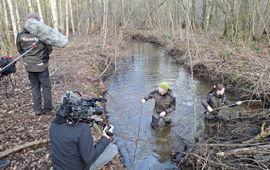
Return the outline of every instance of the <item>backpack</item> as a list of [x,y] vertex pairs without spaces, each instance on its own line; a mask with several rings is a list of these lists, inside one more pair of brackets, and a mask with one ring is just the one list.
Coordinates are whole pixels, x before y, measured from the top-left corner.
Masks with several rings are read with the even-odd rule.
[[[16,62],[14,62],[14,63],[9,66],[9,67],[2,71],[0,71],[0,77],[6,76],[8,75],[16,72],[16,65],[15,67]],[[1,70],[3,68],[14,60],[14,58],[10,56],[3,56],[5,57],[1,57],[0,60],[0,66]]]

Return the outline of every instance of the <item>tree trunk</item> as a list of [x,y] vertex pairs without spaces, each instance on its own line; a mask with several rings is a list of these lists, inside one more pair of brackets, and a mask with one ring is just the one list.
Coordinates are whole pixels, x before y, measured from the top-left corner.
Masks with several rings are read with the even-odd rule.
[[12,24],[13,33],[14,37],[14,43],[16,41],[17,31],[16,22],[13,10],[13,5],[11,0],[7,0],[8,5],[10,13],[11,20]]
[[191,15],[191,23],[193,28],[195,28],[196,24],[195,26],[196,22],[196,2],[197,1],[193,0],[190,2],[192,3],[191,6],[192,10]]
[[0,45],[2,49],[0,52],[0,56],[1,54],[2,56],[8,54],[8,53],[5,43],[4,44],[2,37],[0,40],[1,41],[1,45]]
[[79,9],[79,4],[78,0],[71,0],[73,1],[73,5],[74,9],[73,7],[74,12],[73,10],[74,18],[74,22],[76,26],[77,30],[76,28],[77,32],[77,34],[80,29],[80,27],[78,27],[80,18],[79,17],[79,11],[78,13]]
[[125,21],[125,6],[124,2],[125,4],[125,0],[121,0],[121,9],[122,13],[121,11],[122,16],[121,14],[122,18],[121,16],[122,20],[122,25],[124,25]]
[[236,22],[235,9],[235,0],[229,0],[229,13],[228,24],[229,36],[232,42],[236,41],[235,40],[234,37],[235,39],[236,31],[236,24],[237,20]]
[[95,12],[95,1],[91,0],[90,1],[91,9],[90,7],[91,11],[90,9],[91,14],[90,12],[91,18],[91,29],[93,30],[95,26],[95,15],[96,17]]
[[43,9],[43,14],[44,18],[43,19],[45,23],[46,21],[46,24],[49,24],[47,25],[51,24],[52,26],[52,24],[51,20],[49,16],[51,16],[48,14],[52,13],[49,11],[51,11],[50,4],[49,3],[45,3],[43,4],[44,6],[45,7],[41,6],[44,10]]
[[266,34],[268,41],[269,46],[270,44],[270,38],[268,32],[267,25],[262,14],[259,4],[259,0],[256,0],[257,9],[263,24],[263,28],[265,29],[263,29],[265,34]]
[[58,12],[59,10],[59,29],[64,32],[64,14],[63,16],[64,12],[62,6],[63,0],[59,0],[58,6],[59,8]]
[[103,23],[102,27],[103,41],[103,49],[105,46],[106,42],[107,30],[108,14],[108,0],[103,0]]
[[32,4],[31,0],[27,0],[27,1],[29,12],[34,12],[32,5]]
[[54,29],[58,30],[58,18],[57,5],[56,0],[50,0],[51,9],[52,13],[53,21],[53,25]]
[[70,15],[71,25],[72,29],[72,33],[75,34],[74,20],[73,15],[73,9],[71,0],[66,0],[69,1]]
[[88,17],[87,16],[87,21],[84,21],[88,23],[86,24],[87,26],[84,33],[89,34],[89,31],[91,27],[91,23],[92,17],[91,19],[92,15],[92,5],[90,0],[86,2],[86,5],[88,8],[89,9],[86,14]]
[[37,0],[38,12],[41,19],[41,22],[44,22],[42,10],[40,2],[40,0]]
[[[76,22],[75,22],[77,26],[77,35],[78,33],[81,34],[79,33],[84,32],[84,28],[86,27],[86,23],[87,25],[85,18],[87,18],[82,16],[85,15],[81,12],[80,13],[78,12],[84,10],[81,8],[84,8],[82,7],[86,5],[82,3],[84,2],[79,3],[78,1],[76,4]],[[82,22],[83,24],[84,27],[82,27]]]
[[69,10],[68,6],[69,4],[69,0],[66,0],[65,5],[65,9],[66,7],[65,11],[66,25],[66,36],[69,36]]
[[[172,34],[173,37],[175,33],[174,31],[175,29],[174,19],[173,21],[173,16],[172,12],[173,12],[171,8],[171,6],[168,2],[169,12],[168,10],[169,13],[171,24],[170,23]],[[168,23],[168,25],[169,25],[169,24]]]
[[204,0],[203,11],[203,28],[206,32],[207,31],[209,26],[211,13],[212,9],[212,0]]
[[19,31],[20,27],[20,19],[19,10],[18,1],[16,1],[15,4],[16,20],[16,25]]
[[3,0],[3,21],[4,19],[3,31],[5,36],[2,36],[6,38],[4,39],[5,38],[1,38],[1,42],[3,50],[5,55],[8,54],[9,50],[10,52],[9,48],[9,44],[13,41],[11,41],[10,30],[10,26],[8,20],[8,16],[7,7],[6,0]]
[[207,0],[203,0],[202,11],[202,22],[201,26],[204,31],[205,29],[205,23],[206,13],[207,3],[208,1]]
[[3,30],[7,30],[6,31],[8,38],[10,36],[9,33],[9,27],[8,16],[7,7],[6,0],[3,0],[3,4],[4,18],[4,24],[5,22],[4,28],[7,28]]
[[184,27],[190,29],[191,29],[193,23],[192,22],[192,1],[188,0],[183,0],[183,6],[185,14],[185,20],[184,22],[186,23],[182,24],[182,28]]
[[253,7],[252,22],[252,29],[251,34],[252,40],[254,40],[256,36],[255,30],[256,16],[256,4],[254,4]]
[[[269,15],[269,5],[270,1],[268,0],[264,11],[263,16],[265,16],[266,26],[266,28],[270,28]],[[263,33],[263,35],[267,34],[267,32],[268,34],[267,29],[264,28]]]

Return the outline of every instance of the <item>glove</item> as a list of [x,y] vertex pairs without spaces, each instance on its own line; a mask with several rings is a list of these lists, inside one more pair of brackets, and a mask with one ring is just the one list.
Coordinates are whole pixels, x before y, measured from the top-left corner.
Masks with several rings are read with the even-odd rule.
[[213,111],[212,107],[208,106],[207,107],[208,112],[213,112]]
[[92,115],[91,117],[90,115],[91,119],[95,119],[93,120],[98,121],[102,122],[104,120],[96,115]]
[[241,101],[238,101],[237,100],[236,105],[240,105],[244,102]]
[[144,103],[147,101],[145,99],[141,99],[141,102]]
[[113,125],[106,125],[106,126],[103,131],[103,136],[107,138],[107,139],[111,139],[113,136],[113,129],[114,129]]
[[166,114],[165,110],[164,112],[163,110],[160,114],[161,117],[164,117]]

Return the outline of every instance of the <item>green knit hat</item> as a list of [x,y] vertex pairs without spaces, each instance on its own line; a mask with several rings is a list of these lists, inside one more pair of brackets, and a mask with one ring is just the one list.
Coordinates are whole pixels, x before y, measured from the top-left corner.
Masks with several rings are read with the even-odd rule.
[[161,82],[159,86],[160,88],[167,91],[170,87],[169,86],[168,82]]

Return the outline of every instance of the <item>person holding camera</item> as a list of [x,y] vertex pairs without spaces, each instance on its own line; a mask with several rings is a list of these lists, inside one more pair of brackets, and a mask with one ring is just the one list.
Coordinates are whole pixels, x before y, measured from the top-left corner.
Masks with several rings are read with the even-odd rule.
[[89,118],[89,120],[92,120],[93,116],[85,115],[87,112],[74,113],[73,108],[76,104],[80,103],[80,96],[72,92],[68,92],[62,97],[60,106],[57,111],[55,120],[51,123],[50,130],[51,152],[52,166],[54,170],[64,169],[73,170],[95,170],[99,168],[107,163],[114,158],[114,156],[118,153],[118,149],[116,145],[110,143],[113,133],[113,125],[108,125],[104,128],[102,137],[100,139],[95,145],[94,142],[91,128],[88,123],[89,122],[81,118]]

